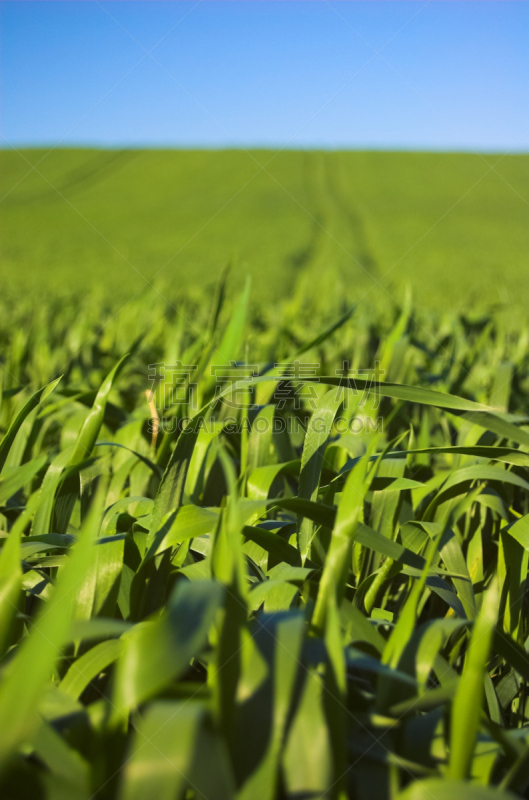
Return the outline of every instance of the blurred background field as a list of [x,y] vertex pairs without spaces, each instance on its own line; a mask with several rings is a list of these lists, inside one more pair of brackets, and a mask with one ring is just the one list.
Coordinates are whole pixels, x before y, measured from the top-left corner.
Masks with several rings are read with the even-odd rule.
[[253,280],[253,296],[272,304],[288,296],[301,281],[313,292],[323,291],[355,301],[402,295],[404,285],[412,288],[414,299],[424,308],[441,311],[493,304],[522,309],[529,301],[529,229],[527,221],[529,155],[354,151],[231,150],[49,149],[1,150],[0,167],[1,280],[5,290],[26,295],[96,290],[109,304],[125,302],[152,283],[173,295],[182,290],[213,285],[226,264],[231,263],[233,287],[249,273]]

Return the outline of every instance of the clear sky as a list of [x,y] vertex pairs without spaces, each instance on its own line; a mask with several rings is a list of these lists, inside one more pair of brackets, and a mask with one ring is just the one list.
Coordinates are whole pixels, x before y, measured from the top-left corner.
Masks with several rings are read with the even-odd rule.
[[174,146],[219,147],[262,146],[529,151],[529,2],[337,2],[207,2],[92,2],[0,2],[1,44],[0,145]]

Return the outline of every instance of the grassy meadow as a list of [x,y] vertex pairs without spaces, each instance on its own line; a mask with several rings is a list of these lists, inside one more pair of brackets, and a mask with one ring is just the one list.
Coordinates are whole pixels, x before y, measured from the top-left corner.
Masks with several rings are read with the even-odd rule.
[[[30,175],[21,155],[2,152],[2,248],[0,445],[0,797],[39,800],[255,800],[502,800],[529,795],[529,328],[522,314],[528,291],[526,207],[505,182],[526,195],[527,156],[506,157],[490,173],[480,156],[373,153],[280,153],[261,173],[250,155],[232,152],[106,152],[54,151]],[[24,157],[36,164],[45,152],[24,151]],[[260,164],[273,155],[255,151]]]
[[153,280],[173,291],[214,281],[226,263],[232,264],[235,278],[242,281],[248,272],[253,276],[255,295],[273,303],[290,292],[302,273],[311,284],[328,286],[344,283],[350,300],[358,300],[367,293],[375,301],[409,283],[419,304],[436,309],[486,302],[525,306],[529,300],[527,279],[529,240],[527,225],[529,156],[418,153],[255,151],[110,151],[106,150],[0,151],[0,223],[2,230],[0,265],[3,284],[39,291],[98,287],[124,300]]

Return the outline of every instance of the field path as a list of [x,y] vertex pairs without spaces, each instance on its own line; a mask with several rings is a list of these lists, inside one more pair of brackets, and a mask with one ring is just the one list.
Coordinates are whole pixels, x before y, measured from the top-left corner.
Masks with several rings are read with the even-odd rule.
[[353,201],[351,196],[352,192],[347,193],[347,182],[352,178],[352,169],[347,170],[343,153],[332,154],[326,159],[327,165],[327,179],[329,187],[329,194],[333,201],[336,208],[336,212],[341,221],[342,227],[349,230],[349,240],[352,244],[351,254],[362,266],[366,270],[375,277],[379,267],[378,263],[368,239],[365,223],[358,206]]
[[79,190],[96,187],[108,179],[118,170],[126,168],[135,157],[141,155],[140,151],[126,150],[117,151],[103,151],[92,154],[82,163],[69,168],[60,178],[55,180],[53,186],[47,185],[41,182],[43,188],[32,192],[10,193],[3,202],[8,206],[35,204],[45,202],[52,202],[59,204],[64,202],[59,193],[66,194],[73,199]]
[[372,282],[367,275],[377,276],[378,266],[367,236],[364,222],[358,207],[351,200],[352,191],[347,191],[351,171],[346,171],[346,164],[339,153],[314,152],[306,155],[304,168],[307,194],[311,202],[309,211],[313,218],[309,237],[305,246],[287,256],[286,261],[290,289],[301,280],[305,290],[319,286],[323,289],[329,282],[344,283],[347,287],[370,286]]

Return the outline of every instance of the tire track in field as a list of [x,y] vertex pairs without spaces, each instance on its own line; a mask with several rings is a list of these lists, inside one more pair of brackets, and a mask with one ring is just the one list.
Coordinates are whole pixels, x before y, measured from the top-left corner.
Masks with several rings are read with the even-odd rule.
[[[129,164],[141,151],[120,150],[108,154],[100,152],[93,156],[86,162],[69,171],[60,181],[56,181],[57,188],[63,195],[70,191],[70,196],[80,190],[92,187]],[[45,201],[46,203],[61,202],[60,196],[50,186],[45,189],[34,193],[11,195],[3,202],[7,206],[13,206],[28,205]]]
[[306,282],[312,278],[321,278],[322,273],[329,275],[336,271],[349,281],[352,274],[367,272],[375,278],[380,269],[370,246],[361,213],[353,204],[344,185],[345,172],[339,154],[313,152],[307,155],[304,167],[307,192],[311,202],[307,210],[313,218],[309,237],[305,246],[287,256],[286,263],[289,289],[293,289],[302,280]]
[[354,204],[344,185],[346,175],[341,154],[329,154],[326,160],[327,172],[327,182],[329,189],[329,195],[332,199],[337,217],[341,220],[341,225],[348,233],[348,243],[340,242],[351,254],[356,260],[350,265],[359,269],[358,262],[374,279],[379,271],[379,266],[376,258],[370,246],[362,214]]
[[309,210],[313,217],[309,237],[305,245],[287,256],[286,261],[289,277],[289,286],[293,288],[297,283],[301,274],[306,273],[311,265],[316,259],[321,246],[321,241],[328,223],[323,212],[321,205],[317,200],[317,193],[315,185],[315,174],[314,165],[318,169],[317,157],[321,154],[313,153],[306,153],[304,161],[304,181],[307,193],[311,202]]

